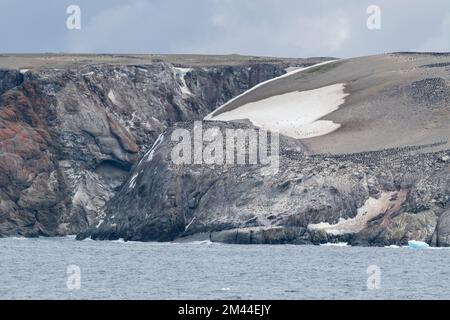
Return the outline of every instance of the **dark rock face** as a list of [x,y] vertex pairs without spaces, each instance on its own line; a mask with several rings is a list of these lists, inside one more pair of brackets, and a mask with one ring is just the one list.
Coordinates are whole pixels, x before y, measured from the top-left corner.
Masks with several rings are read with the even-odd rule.
[[433,240],[438,244],[436,245],[446,247],[450,246],[450,210],[448,210],[443,213],[440,216],[437,223],[437,227],[435,235],[437,237]]
[[0,151],[0,235],[22,235],[26,236],[51,235],[56,235],[60,218],[67,209],[66,196],[66,186],[62,177],[62,173],[54,156],[54,141],[50,135],[47,127],[38,114],[38,110],[46,105],[50,101],[41,100],[40,96],[33,86],[26,84],[19,90],[14,89],[4,94],[0,100]]
[[46,69],[22,73],[16,70],[0,70],[0,201],[0,236],[21,235],[29,236],[44,235],[61,235],[80,232],[102,219],[105,204],[118,190],[141,155],[150,147],[161,132],[176,122],[202,118],[216,107],[260,82],[284,74],[286,65],[266,63],[229,66],[181,68],[163,62],[143,65],[120,65],[96,64],[62,69]]
[[9,90],[19,85],[23,82],[24,78],[23,74],[20,71],[16,70],[0,69],[0,95]]
[[[277,174],[267,174],[265,165],[176,165],[170,156],[177,142],[170,140],[175,129],[192,129],[192,121],[201,119],[219,106],[260,82],[283,74],[288,64],[264,62],[217,66],[181,65],[162,61],[148,64],[82,64],[58,69],[43,69],[24,73],[8,70],[0,72],[0,236],[52,236],[79,233],[78,238],[160,241],[183,240],[201,235],[213,241],[246,244],[314,244],[343,241],[356,245],[406,244],[409,239],[421,240],[437,246],[450,246],[449,206],[450,202],[450,152],[443,147],[446,141],[430,144],[425,138],[423,145],[360,153],[313,154],[307,142],[280,137],[280,169]],[[424,118],[429,130],[438,125],[429,121],[448,118],[449,91],[442,70],[434,68],[430,73],[420,77],[410,76],[392,95],[404,94],[405,116],[426,111],[435,118]],[[224,135],[227,129],[253,128],[243,123],[204,122],[204,128],[218,127]],[[314,87],[314,74],[308,73],[305,82]],[[365,96],[361,96],[352,105],[356,111]],[[363,83],[352,90],[371,88],[371,84]],[[411,124],[399,116],[397,125]],[[359,77],[340,72],[336,77]],[[391,143],[381,139],[382,146]],[[352,67],[349,73],[359,71]],[[321,72],[325,78],[327,70]]]
[[[304,148],[300,143],[281,136],[280,147],[280,168],[278,174],[266,175],[261,174],[262,165],[177,165],[172,161],[171,153],[176,144],[171,138],[173,130],[180,128],[192,128],[192,123],[180,123],[165,132],[162,138],[134,169],[129,180],[122,187],[121,191],[109,202],[104,222],[78,237],[90,236],[95,239],[118,239],[148,241],[168,241],[204,233],[213,241],[244,244],[264,243],[268,244],[289,243],[297,244],[345,241],[357,245],[372,245],[405,244],[411,239],[432,242],[439,216],[448,208],[450,191],[450,165],[445,160],[449,152],[430,153],[425,154],[409,149],[389,150],[348,155],[321,155],[309,156],[303,152]],[[219,126],[224,135],[227,128],[236,128],[239,124],[212,122],[204,122],[204,128]],[[447,238],[447,234],[442,232],[437,234],[442,244]],[[440,217],[440,225],[446,230],[445,214]]]

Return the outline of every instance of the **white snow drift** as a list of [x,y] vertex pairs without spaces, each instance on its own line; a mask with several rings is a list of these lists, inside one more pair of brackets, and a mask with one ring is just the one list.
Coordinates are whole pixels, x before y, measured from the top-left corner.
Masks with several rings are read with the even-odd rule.
[[328,61],[304,68],[296,68],[282,76],[261,83],[237,97],[231,100],[206,117],[205,120],[222,121],[248,120],[254,125],[272,131],[277,131],[282,134],[298,139],[304,139],[327,134],[339,128],[340,125],[328,120],[318,120],[336,110],[345,102],[345,98],[348,94],[344,93],[345,83],[336,84],[312,90],[302,91],[296,91],[274,96],[254,102],[243,105],[232,110],[218,114],[219,111],[237,99],[248,94],[263,85],[318,66],[330,63],[335,61]]
[[186,74],[192,71],[192,69],[190,68],[185,68],[173,67],[174,71],[177,78],[180,82],[180,88],[183,98],[186,98],[193,94],[192,93],[189,89],[187,85],[185,79]]
[[311,66],[305,67],[291,67],[284,69],[287,73],[280,76],[262,82],[256,85],[248,90],[237,96],[231,99],[208,115],[203,119],[206,120],[212,120],[217,113],[222,109],[229,105],[229,104],[242,97],[246,95],[260,87],[267,84],[292,75],[312,68],[331,63],[336,61],[338,60],[329,60],[331,61],[326,61],[321,63],[315,64]]
[[340,125],[328,120],[318,120],[338,109],[345,101],[347,95],[344,91],[345,84],[341,83],[312,90],[304,91],[295,91],[280,95],[270,97],[262,100],[246,104],[230,111],[212,117],[210,120],[221,121],[248,120],[254,125],[268,130],[277,131],[282,134],[298,139],[304,139],[327,134],[339,128]]

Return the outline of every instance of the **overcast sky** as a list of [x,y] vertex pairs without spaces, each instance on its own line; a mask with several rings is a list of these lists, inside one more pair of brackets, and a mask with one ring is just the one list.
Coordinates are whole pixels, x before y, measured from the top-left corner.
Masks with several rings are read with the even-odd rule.
[[[85,53],[177,53],[240,54],[293,57],[322,56],[348,57],[398,51],[450,51],[450,0],[229,0],[31,0],[0,0],[0,53],[58,52]],[[66,27],[67,7],[73,3],[81,8],[81,30],[70,30]],[[368,5],[378,5],[381,9],[381,30],[368,30],[366,23],[369,16],[366,12]]]

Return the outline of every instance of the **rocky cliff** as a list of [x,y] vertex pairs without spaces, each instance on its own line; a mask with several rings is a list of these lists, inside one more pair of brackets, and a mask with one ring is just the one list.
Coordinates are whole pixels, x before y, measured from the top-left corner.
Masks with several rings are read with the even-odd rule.
[[[419,240],[438,246],[450,246],[449,210],[450,198],[450,113],[448,97],[450,93],[448,70],[450,56],[439,54],[393,54],[352,59],[316,67],[265,84],[237,98],[209,116],[203,127],[219,129],[213,136],[225,136],[228,129],[251,128],[252,117],[265,126],[276,125],[287,133],[308,133],[308,138],[298,139],[284,135],[280,136],[279,171],[273,174],[261,174],[267,165],[185,164],[180,164],[173,160],[178,129],[193,131],[194,124],[190,122],[179,123],[167,129],[136,166],[126,182],[108,204],[103,221],[81,234],[79,238],[140,240],[145,241],[163,241],[197,239],[239,244],[270,243],[314,244],[341,241],[356,245],[404,245],[410,240]],[[306,101],[314,101],[313,108],[301,109]],[[317,116],[310,116],[311,111],[331,110]],[[279,116],[291,108],[286,120]],[[298,99],[293,109],[291,99]],[[305,117],[312,119],[310,124],[304,121]],[[203,142],[203,149],[207,148],[208,142]],[[250,148],[245,158],[250,158]],[[216,121],[227,118],[231,121]]]
[[[424,241],[437,245],[449,245],[450,229],[446,228],[450,198],[450,155],[448,151],[432,153],[420,153],[421,148],[409,148],[344,155],[308,155],[301,143],[282,136],[280,143],[280,166],[278,174],[262,175],[263,165],[176,165],[172,160],[171,153],[176,144],[171,138],[173,131],[179,128],[192,129],[193,123],[179,123],[176,127],[165,132],[157,146],[135,168],[129,180],[109,203],[105,220],[85,234],[80,234],[79,238],[90,236],[95,239],[108,240],[119,239],[145,241],[168,241],[192,237],[220,242],[246,244],[316,244],[330,242],[346,242],[357,245],[404,245],[411,239]],[[233,126],[241,129],[243,125],[204,122],[204,128],[219,127],[224,135],[226,130]]]
[[[436,246],[450,246],[450,126],[450,90],[448,72],[450,56],[443,54],[408,54],[404,53],[344,60],[294,73],[254,87],[262,82],[327,59],[274,59],[236,56],[189,56],[31,55],[0,56],[0,236],[52,236],[78,233],[78,238],[160,241],[199,239],[239,244],[270,243],[313,244],[342,241],[357,245],[405,244],[409,240],[421,240]],[[264,128],[273,124],[284,130],[279,141],[279,170],[268,174],[266,164],[177,164],[172,157],[177,144],[172,135],[180,129],[192,131],[195,121],[205,118],[204,129],[214,129],[214,135],[225,136],[229,129],[257,129],[252,117],[261,120]],[[315,102],[311,108],[302,109],[306,100]],[[251,159],[249,148],[244,158]],[[264,109],[265,119],[257,113]]]
[[27,236],[71,234],[84,231],[91,226],[96,226],[103,217],[105,205],[109,199],[117,193],[139,159],[152,145],[161,132],[178,122],[200,119],[225,102],[261,82],[286,73],[286,68],[311,65],[324,59],[272,59],[236,56],[215,57],[203,56],[189,56],[31,55],[1,55],[0,61],[0,128],[0,236],[22,235]]

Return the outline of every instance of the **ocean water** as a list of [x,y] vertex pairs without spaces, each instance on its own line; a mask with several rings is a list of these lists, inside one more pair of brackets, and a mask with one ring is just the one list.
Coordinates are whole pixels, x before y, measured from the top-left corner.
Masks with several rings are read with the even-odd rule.
[[68,237],[48,239],[44,238],[32,239],[8,238],[0,239],[0,298],[6,299],[255,299],[450,299],[450,249],[372,248],[333,246],[254,245],[250,246],[217,244],[206,242],[180,243],[146,243],[117,241],[103,242],[88,240],[80,241]]

